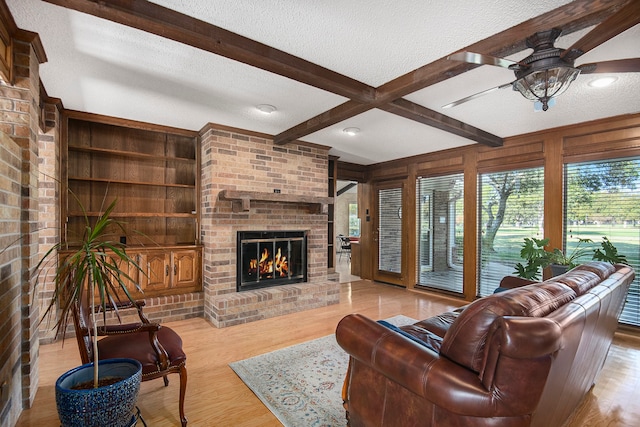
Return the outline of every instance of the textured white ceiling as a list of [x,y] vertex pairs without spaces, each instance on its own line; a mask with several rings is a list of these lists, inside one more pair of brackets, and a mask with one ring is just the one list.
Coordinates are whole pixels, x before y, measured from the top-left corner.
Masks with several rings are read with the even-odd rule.
[[[49,96],[61,98],[65,108],[196,130],[211,122],[275,135],[344,102],[346,98],[157,36],[36,0],[6,0],[19,28],[39,33],[49,61],[41,66],[41,78]],[[208,22],[376,87],[408,72],[526,20],[568,3],[568,1],[458,0],[441,1],[327,0],[323,1],[279,0],[266,1],[154,0],[158,4]],[[586,86],[592,76],[581,76],[547,113],[534,113],[532,103],[508,88],[447,110],[439,110],[442,105],[494,86],[513,81],[513,72],[496,67],[484,66],[410,95],[405,98],[502,137],[610,116],[640,112],[640,73],[618,74],[619,80],[610,88],[597,90]],[[347,162],[370,164],[472,143],[476,143],[379,110],[372,110],[302,138],[307,141],[332,147],[331,152]],[[640,26],[635,27],[581,57],[576,64],[601,60],[640,57]],[[275,105],[279,110],[269,116],[257,112],[253,106],[264,103]],[[352,126],[363,129],[356,137],[348,137],[341,129]],[[584,32],[557,41],[559,47],[567,47]],[[523,52],[514,59],[522,59],[527,53]]]

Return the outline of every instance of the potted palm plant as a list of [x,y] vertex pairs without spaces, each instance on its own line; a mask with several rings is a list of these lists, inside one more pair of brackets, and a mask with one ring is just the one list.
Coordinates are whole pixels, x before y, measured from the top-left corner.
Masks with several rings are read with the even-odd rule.
[[[36,267],[38,278],[50,268],[54,269],[54,293],[42,319],[57,312],[56,337],[64,338],[74,307],[84,304],[91,308],[92,334],[94,360],[98,360],[97,351],[97,316],[103,316],[102,321],[106,322],[107,307],[113,307],[118,317],[117,308],[121,295],[134,302],[125,283],[136,283],[129,275],[128,271],[136,271],[145,274],[141,267],[126,252],[125,242],[111,240],[114,228],[126,234],[123,225],[110,217],[116,205],[116,199],[92,223],[81,202],[72,193],[83,213],[85,224],[84,233],[77,242],[66,243],[60,242],[47,251]],[[141,379],[141,363],[131,359],[113,359],[80,366],[62,375],[56,383],[56,401],[62,426],[130,426],[135,418],[134,410]]]

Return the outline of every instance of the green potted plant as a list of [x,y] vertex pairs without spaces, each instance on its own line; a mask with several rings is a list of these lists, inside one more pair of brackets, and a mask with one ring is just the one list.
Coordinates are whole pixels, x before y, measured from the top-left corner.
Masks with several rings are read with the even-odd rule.
[[516,263],[514,274],[520,277],[531,280],[539,280],[540,276],[540,271],[549,266],[551,269],[552,277],[561,274],[573,268],[579,264],[578,260],[588,254],[592,253],[592,260],[605,261],[613,264],[618,263],[627,264],[626,256],[618,253],[617,248],[611,243],[607,237],[603,237],[599,248],[590,245],[595,242],[587,238],[579,238],[577,244],[569,254],[566,254],[558,248],[549,251],[545,249],[549,242],[548,238],[543,239],[529,238],[525,238],[522,248],[520,252],[520,256],[527,261],[526,264]]
[[554,248],[551,252],[545,251],[547,254],[548,265],[551,269],[552,276],[556,276],[562,274],[578,265],[578,260],[582,257],[593,251],[593,249],[583,245],[593,243],[592,239],[584,238],[579,238],[576,245],[570,253],[566,254],[558,248]]
[[628,264],[626,256],[618,253],[617,248],[610,242],[608,238],[603,236],[602,240],[600,244],[601,247],[594,250],[593,259],[600,261],[608,262],[612,264]]
[[531,280],[539,280],[540,276],[540,271],[549,265],[549,254],[544,248],[549,242],[548,238],[543,239],[531,238],[524,238],[524,242],[520,254],[521,258],[527,260],[526,264],[517,263],[515,267],[516,269],[514,273],[519,277]]
[[[53,295],[42,319],[57,311],[56,336],[64,338],[74,308],[84,303],[97,309],[91,309],[93,352],[97,361],[97,310],[106,322],[107,307],[113,307],[117,311],[118,293],[133,301],[125,282],[135,283],[127,272],[136,270],[145,274],[136,261],[127,255],[125,243],[110,240],[114,229],[121,231],[126,235],[123,225],[110,217],[116,205],[116,199],[95,220],[92,224],[86,211],[76,196],[72,193],[84,215],[85,227],[83,235],[77,242],[59,242],[47,251],[36,267],[37,279],[51,268],[55,269]],[[130,425],[135,417],[133,413],[141,380],[141,363],[131,359],[112,359],[80,366],[62,375],[56,383],[56,401],[60,418],[63,426],[121,426]],[[129,397],[127,402],[122,402],[123,396]],[[104,377],[112,377],[111,381],[106,381]]]

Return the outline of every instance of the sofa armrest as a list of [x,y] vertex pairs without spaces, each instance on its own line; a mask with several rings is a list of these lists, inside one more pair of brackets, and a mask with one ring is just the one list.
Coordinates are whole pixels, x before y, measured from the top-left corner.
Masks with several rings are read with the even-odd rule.
[[549,319],[545,318],[506,316],[502,318],[499,318],[495,324],[495,329],[500,331],[501,337],[501,343],[500,350],[503,355],[514,358],[529,359],[549,355],[554,353],[560,349],[562,331],[559,325],[555,322]]
[[[491,416],[496,414],[495,396],[484,387],[476,373],[440,356],[436,352],[393,331],[364,316],[357,314],[351,314],[342,319],[336,328],[336,338],[338,343],[349,355],[414,393],[451,412],[474,416]],[[513,415],[506,412],[502,415]],[[504,408],[500,412],[509,410]]]
[[515,276],[506,276],[500,281],[499,288],[504,290],[517,288],[520,287],[536,283],[540,283],[538,281],[530,280]]

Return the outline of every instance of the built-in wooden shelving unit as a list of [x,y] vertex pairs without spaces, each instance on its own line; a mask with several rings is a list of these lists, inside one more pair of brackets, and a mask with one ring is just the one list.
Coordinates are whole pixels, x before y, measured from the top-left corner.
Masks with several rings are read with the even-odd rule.
[[85,213],[90,222],[103,212],[113,199],[117,199],[116,207],[112,214],[126,229],[126,234],[116,227],[112,231],[112,238],[126,240],[128,253],[138,259],[146,269],[147,276],[135,278],[144,290],[144,297],[190,292],[201,290],[201,259],[202,249],[199,244],[199,139],[195,132],[77,112],[66,112],[63,143],[62,171],[63,183],[69,191],[63,191],[61,207],[65,242],[72,246],[85,230]]

